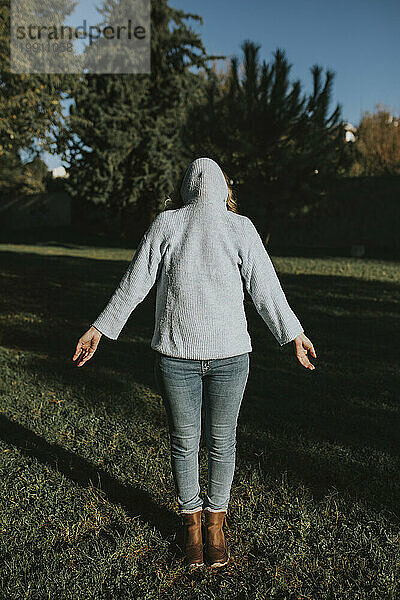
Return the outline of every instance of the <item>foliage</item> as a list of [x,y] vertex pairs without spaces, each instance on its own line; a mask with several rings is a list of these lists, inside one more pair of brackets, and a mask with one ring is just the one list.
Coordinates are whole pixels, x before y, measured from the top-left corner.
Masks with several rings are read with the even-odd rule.
[[373,114],[367,111],[363,114],[357,130],[356,142],[353,143],[354,149],[354,162],[350,171],[350,175],[361,176],[386,175],[400,175],[400,116],[393,116],[389,110],[383,108],[378,104]]
[[[111,209],[110,213],[119,216],[121,228],[126,208],[133,207],[149,222],[162,205],[175,181],[183,163],[181,139],[181,133],[187,104],[197,92],[198,84],[197,78],[188,68],[194,65],[199,68],[206,66],[207,57],[201,40],[184,21],[190,18],[202,21],[201,17],[168,7],[167,0],[152,0],[151,73],[127,74],[84,75],[81,79],[81,85],[74,96],[66,128],[59,137],[58,146],[71,165],[68,185],[72,194],[79,198],[87,198],[96,203],[104,203]],[[112,8],[105,1],[102,14],[112,22]]]
[[292,65],[288,64],[284,51],[276,49],[273,63],[259,62],[259,46],[248,40],[242,44],[243,64],[239,65],[238,59],[234,56],[226,73],[221,75],[212,72],[206,83],[205,91],[192,111],[188,120],[187,133],[189,146],[214,157],[223,164],[240,187],[242,194],[241,202],[246,212],[271,218],[273,214],[288,214],[310,202],[318,202],[330,179],[337,173],[341,163],[341,156],[344,137],[343,124],[340,120],[341,108],[339,104],[329,116],[328,111],[332,90],[333,72],[327,71],[324,86],[321,81],[321,69],[317,64],[312,67],[313,91],[308,97],[301,94],[301,85],[299,79],[290,84],[289,73]]
[[6,201],[15,196],[25,194],[29,195],[44,191],[46,188],[46,179],[48,170],[45,162],[37,156],[30,161],[25,163],[22,162],[19,155],[16,155],[11,152],[0,154],[0,187],[2,199]]
[[[10,71],[10,0],[7,0],[0,5],[0,112],[1,116],[0,125],[0,156],[11,153],[10,161],[15,160],[18,153],[21,149],[28,149],[33,157],[45,150],[50,151],[54,150],[54,132],[61,128],[63,122],[61,101],[66,93],[73,88],[74,78],[71,74],[23,73],[15,73]],[[57,5],[57,12],[67,16],[73,9],[75,3],[71,0],[60,0]],[[29,0],[24,5],[26,10],[34,8],[38,4]]]

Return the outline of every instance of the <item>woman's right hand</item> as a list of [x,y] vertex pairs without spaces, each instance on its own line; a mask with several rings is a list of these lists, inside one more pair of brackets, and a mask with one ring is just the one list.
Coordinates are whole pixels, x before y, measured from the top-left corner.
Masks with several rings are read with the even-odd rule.
[[77,344],[74,356],[73,356],[72,360],[80,359],[77,365],[78,367],[82,366],[86,362],[93,356],[96,350],[100,340],[102,333],[98,331],[95,327],[91,326],[89,330],[84,333],[78,341]]

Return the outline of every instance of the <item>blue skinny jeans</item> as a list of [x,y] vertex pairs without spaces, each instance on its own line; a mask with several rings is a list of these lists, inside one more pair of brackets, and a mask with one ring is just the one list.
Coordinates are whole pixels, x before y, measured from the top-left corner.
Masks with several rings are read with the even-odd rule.
[[[202,509],[216,512],[227,511],[235,468],[236,446],[236,431],[239,412],[248,378],[250,362],[249,352],[235,356],[218,359],[198,360],[173,357],[155,351],[154,364],[154,373],[156,385],[166,410],[169,428],[171,466],[175,485],[179,513],[191,513]],[[204,502],[200,495],[198,454],[200,443],[203,397],[204,401],[205,440],[208,453],[208,487]]]

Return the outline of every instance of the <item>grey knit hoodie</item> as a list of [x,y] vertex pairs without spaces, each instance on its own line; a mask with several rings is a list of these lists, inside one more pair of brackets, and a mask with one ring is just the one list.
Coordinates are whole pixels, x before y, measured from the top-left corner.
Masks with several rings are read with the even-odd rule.
[[222,170],[214,160],[205,157],[194,160],[188,167],[183,180],[181,190],[184,206],[173,210],[166,210],[158,214],[144,234],[126,271],[108,303],[92,325],[109,338],[116,340],[131,313],[157,281],[155,320],[151,348],[169,356],[191,359],[208,359],[229,357],[252,351],[243,301],[244,297],[243,282],[257,310],[281,346],[292,340],[304,330],[287,301],[270,258],[254,224],[248,217],[227,210],[226,200],[229,191]]

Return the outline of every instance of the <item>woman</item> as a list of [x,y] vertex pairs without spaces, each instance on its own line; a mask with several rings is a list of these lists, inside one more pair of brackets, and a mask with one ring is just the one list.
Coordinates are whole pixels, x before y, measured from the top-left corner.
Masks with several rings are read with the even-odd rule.
[[[78,342],[73,359],[80,367],[93,356],[102,334],[116,340],[132,311],[146,296],[157,280],[155,324],[151,347],[154,351],[154,368],[155,380],[168,416],[172,467],[182,525],[182,547],[187,564],[192,567],[203,565],[202,512],[205,516],[204,541],[205,559],[210,566],[220,567],[229,562],[229,552],[223,530],[227,512],[235,466],[236,430],[238,416],[249,372],[249,355],[252,349],[244,308],[243,282],[261,316],[280,345],[293,341],[297,358],[306,369],[316,368],[307,358],[308,350],[315,359],[315,350],[287,301],[267,251],[253,223],[248,217],[238,214],[227,177],[214,160],[202,157],[193,161],[186,170],[180,189],[182,202],[180,207],[159,213],[144,234],[129,266],[105,308]],[[203,398],[205,413],[205,436],[208,452],[208,488],[205,500],[201,498],[198,477],[198,456]]]

